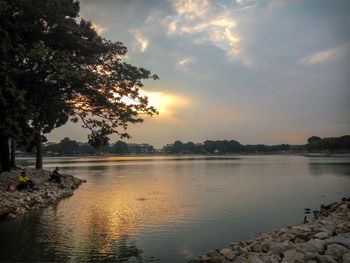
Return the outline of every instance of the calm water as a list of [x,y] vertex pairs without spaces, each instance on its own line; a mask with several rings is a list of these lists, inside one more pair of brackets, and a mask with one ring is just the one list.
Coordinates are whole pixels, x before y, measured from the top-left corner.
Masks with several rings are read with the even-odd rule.
[[[262,232],[302,221],[304,208],[318,208],[321,203],[328,203],[339,200],[344,196],[350,196],[350,160],[345,158],[313,158],[293,156],[207,157],[117,157],[77,158],[49,158],[45,160],[46,167],[52,169],[56,166],[60,166],[61,170],[87,180],[72,196],[50,207],[32,212],[20,218],[0,222],[0,261],[104,262],[186,262],[191,255],[227,245],[232,241],[253,237]],[[33,165],[33,160],[28,159],[20,161],[26,165]]]

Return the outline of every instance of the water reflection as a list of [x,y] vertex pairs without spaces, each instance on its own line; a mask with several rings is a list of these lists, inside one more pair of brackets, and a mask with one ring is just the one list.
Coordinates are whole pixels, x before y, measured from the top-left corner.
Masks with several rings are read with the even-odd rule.
[[312,175],[317,176],[337,175],[338,176],[350,176],[349,165],[349,163],[325,163],[313,162],[309,162],[309,171]]
[[[89,158],[52,158],[46,163],[49,168],[59,166],[67,173],[75,174],[87,180],[85,184],[75,192],[74,196],[61,201],[58,205],[35,211],[21,218],[9,221],[0,222],[0,261],[101,262],[146,262],[159,261],[169,263],[186,261],[186,256],[191,255],[217,247],[223,247],[235,240],[252,237],[259,233],[290,224],[301,222],[304,216],[304,207],[318,208],[320,204],[336,201],[344,195],[350,195],[350,160],[331,158],[325,159],[293,156],[263,156],[233,157],[173,157]],[[26,159],[27,164],[31,165],[34,161]]]

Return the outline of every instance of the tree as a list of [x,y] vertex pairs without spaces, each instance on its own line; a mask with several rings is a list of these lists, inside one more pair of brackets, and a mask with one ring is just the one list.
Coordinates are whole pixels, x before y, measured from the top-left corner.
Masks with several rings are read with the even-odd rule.
[[112,152],[116,154],[126,154],[128,151],[128,146],[125,142],[118,140],[112,147]]
[[[80,118],[84,128],[90,129],[89,142],[95,147],[106,145],[109,140],[108,136],[113,133],[117,133],[121,138],[130,138],[126,130],[129,124],[143,121],[142,114],[153,115],[157,113],[156,108],[148,106],[148,98],[141,95],[139,89],[143,86],[142,79],[157,79],[157,75],[152,75],[148,70],[130,65],[122,60],[127,51],[126,47],[120,42],[112,42],[100,37],[93,28],[91,22],[83,20],[77,21],[79,10],[79,2],[71,0],[1,0],[5,7],[5,21],[12,25],[11,39],[16,45],[14,58],[11,62],[12,68],[18,72],[14,78],[15,91],[23,95],[23,103],[26,113],[26,122],[33,131],[36,151],[36,168],[42,168],[42,142],[46,139],[43,135],[64,124],[70,120],[76,123]],[[15,116],[4,114],[11,120],[18,120]],[[126,103],[125,98],[131,99],[134,103]],[[11,97],[7,101],[12,102]]]
[[60,147],[60,154],[65,155],[76,155],[79,151],[79,144],[74,140],[70,140],[70,138],[66,137],[59,143]]
[[308,138],[307,141],[308,144],[316,144],[321,142],[322,140],[320,137],[316,136],[312,136]]

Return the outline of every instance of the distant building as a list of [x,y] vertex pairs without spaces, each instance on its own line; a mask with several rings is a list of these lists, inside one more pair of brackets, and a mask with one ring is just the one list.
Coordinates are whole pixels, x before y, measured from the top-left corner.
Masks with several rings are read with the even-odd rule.
[[139,154],[154,153],[155,151],[154,147],[151,145],[146,143],[142,144],[130,143],[131,144],[127,144],[128,148],[128,152],[131,154]]
[[164,146],[163,147],[161,151],[165,153],[167,153],[171,152],[172,147],[173,149],[174,144],[173,143],[171,144],[167,144]]

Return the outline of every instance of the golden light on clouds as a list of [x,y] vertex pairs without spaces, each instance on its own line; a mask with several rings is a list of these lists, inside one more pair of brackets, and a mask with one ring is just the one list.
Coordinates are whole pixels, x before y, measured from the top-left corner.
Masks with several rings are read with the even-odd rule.
[[168,25],[168,34],[172,34],[175,33],[177,28],[176,21],[171,21]]
[[149,44],[149,40],[140,34],[136,34],[135,37],[136,42],[139,50],[141,53],[145,52],[145,51],[147,48]]
[[[140,90],[140,95],[148,97],[148,105],[156,108],[159,113],[159,115],[153,118],[165,120],[171,120],[175,119],[179,112],[189,107],[193,104],[193,100],[188,97],[167,92],[161,91],[152,91]],[[122,101],[127,104],[137,104],[138,102],[131,99],[127,97],[122,97]]]
[[98,35],[102,35],[103,33],[108,32],[108,28],[106,27],[104,27],[95,23],[92,23],[92,27],[96,32]]
[[179,0],[173,2],[177,15],[171,18],[168,23],[168,35],[181,34],[193,34],[197,38],[193,40],[196,43],[210,43],[224,50],[230,59],[241,59],[241,46],[242,38],[236,31],[237,23],[233,14],[225,9],[221,9],[214,5],[210,1],[188,0]]
[[178,0],[174,2],[174,6],[178,14],[187,16],[188,19],[192,20],[200,16],[203,16],[204,14],[207,10],[209,6],[209,1],[207,0]]
[[190,98],[165,92],[159,91],[144,91],[144,89],[141,93],[148,97],[149,101],[149,105],[155,107],[159,112],[159,117],[163,119],[172,119],[176,117],[177,113],[185,108],[189,107],[193,102]]

